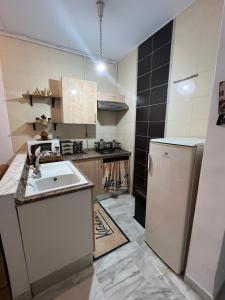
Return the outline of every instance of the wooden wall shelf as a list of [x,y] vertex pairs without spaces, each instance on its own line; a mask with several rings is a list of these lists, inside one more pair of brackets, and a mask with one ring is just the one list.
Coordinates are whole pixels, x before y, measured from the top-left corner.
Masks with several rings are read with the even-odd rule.
[[33,106],[33,100],[39,100],[50,99],[51,101],[52,106],[53,108],[55,104],[55,100],[59,100],[62,98],[58,96],[52,96],[54,95],[48,96],[35,95],[29,94],[22,94],[23,98],[28,99],[30,101],[30,105]]
[[28,122],[25,124],[28,124],[32,125],[34,131],[36,131],[36,129],[38,125],[42,126],[46,126],[45,127],[49,125],[53,125],[54,130],[56,130],[57,126],[57,123],[52,123],[54,122],[45,124],[34,122]]

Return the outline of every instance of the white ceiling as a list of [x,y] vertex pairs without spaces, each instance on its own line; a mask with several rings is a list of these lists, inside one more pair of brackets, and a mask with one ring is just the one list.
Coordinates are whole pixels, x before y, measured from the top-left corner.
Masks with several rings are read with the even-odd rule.
[[[9,33],[18,34],[56,45],[84,52],[90,55],[98,55],[98,43],[99,31],[96,2],[95,0],[4,0],[0,0],[0,28]],[[158,29],[167,22],[175,17],[195,0],[105,0],[105,5],[103,21],[103,56],[115,60],[119,60],[127,54]]]

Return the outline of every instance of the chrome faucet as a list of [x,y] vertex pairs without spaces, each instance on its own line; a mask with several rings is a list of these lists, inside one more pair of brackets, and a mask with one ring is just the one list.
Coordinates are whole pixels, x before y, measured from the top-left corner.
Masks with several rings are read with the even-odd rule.
[[46,154],[54,154],[54,152],[47,150],[45,150],[41,152],[40,153],[36,158],[35,163],[35,167],[33,173],[33,174],[36,178],[40,178],[41,177],[40,166],[40,158]]

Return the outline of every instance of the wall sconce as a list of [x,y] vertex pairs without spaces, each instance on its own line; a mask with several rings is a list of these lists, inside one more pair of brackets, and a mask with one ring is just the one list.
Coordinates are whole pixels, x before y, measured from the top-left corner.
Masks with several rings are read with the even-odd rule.
[[185,95],[185,96],[193,94],[196,88],[195,82],[192,79],[198,76],[198,74],[194,74],[194,75],[187,77],[173,82],[177,85],[177,90],[181,95]]

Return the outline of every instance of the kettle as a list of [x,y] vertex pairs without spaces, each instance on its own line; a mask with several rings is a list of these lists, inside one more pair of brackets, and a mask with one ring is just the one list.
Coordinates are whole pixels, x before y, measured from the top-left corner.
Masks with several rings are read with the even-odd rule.
[[112,147],[113,149],[117,149],[120,148],[120,143],[116,142],[115,138],[112,142]]
[[105,143],[103,139],[100,139],[99,145],[99,149],[102,149],[100,150],[104,149]]
[[99,142],[95,142],[96,149],[103,150],[105,147],[105,143],[103,139],[99,139],[101,140]]

